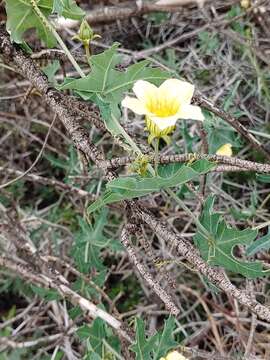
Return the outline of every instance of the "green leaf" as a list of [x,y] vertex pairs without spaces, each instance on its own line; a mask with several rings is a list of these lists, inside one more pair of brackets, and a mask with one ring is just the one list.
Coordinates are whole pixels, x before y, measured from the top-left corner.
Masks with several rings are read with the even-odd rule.
[[53,0],[53,3],[52,12],[65,17],[68,18],[79,20],[85,15],[85,12],[76,4],[75,0]]
[[242,275],[248,278],[256,278],[264,275],[262,267],[262,262],[251,262],[243,261],[239,258],[236,258],[233,253],[234,249],[237,245],[251,245],[257,235],[257,231],[250,229],[239,230],[237,229],[229,228],[220,214],[216,213],[213,208],[215,198],[213,196],[209,196],[205,204],[200,220],[201,225],[207,230],[208,235],[199,228],[197,230],[194,240],[196,245],[199,249],[203,259],[211,265],[216,265],[221,266],[228,270]]
[[[6,0],[7,24],[6,23],[7,29],[11,34],[11,39],[17,43],[23,43],[23,35],[27,29],[36,28],[39,38],[43,40],[47,46],[52,47],[56,44],[56,41],[50,30],[45,26],[42,21],[37,15],[32,6],[28,1],[18,0]],[[38,2],[38,6],[43,15],[47,18],[50,14],[52,9],[50,6],[51,0],[41,0]]]
[[111,247],[115,248],[114,242],[110,239],[107,238],[104,234],[104,228],[107,222],[107,210],[105,209],[97,216],[96,216],[92,224],[87,223],[84,219],[79,219],[80,230],[75,236],[75,241],[74,245],[72,249],[72,255],[80,271],[84,273],[88,273],[90,269],[94,269],[102,272],[105,268],[101,259],[101,251],[105,248]]
[[171,349],[175,348],[179,345],[173,338],[173,331],[175,327],[175,321],[173,317],[169,317],[165,322],[164,328],[162,333],[157,335],[157,346],[153,349],[154,355],[154,360],[159,360],[161,357],[166,355]]
[[203,125],[207,133],[207,138],[209,146],[209,153],[214,154],[223,144],[230,143],[235,148],[239,148],[241,145],[241,141],[236,131],[231,126],[227,124],[221,119],[210,113],[205,110],[205,120]]
[[264,174],[256,174],[256,179],[261,182],[264,183],[270,183],[270,175]]
[[34,293],[38,295],[47,301],[58,300],[62,297],[61,296],[56,290],[52,289],[45,289],[40,287],[34,286],[36,285],[31,285],[31,287]]
[[[6,0],[7,24],[7,29],[11,34],[11,39],[17,43],[23,43],[23,36],[26,31],[30,29],[35,28],[40,39],[44,41],[47,46],[52,47],[56,45],[56,41],[50,30],[43,22],[37,14],[30,2],[23,0]],[[61,13],[64,17],[77,20],[81,19],[84,13],[76,4],[73,0],[52,0],[39,0],[37,3],[38,8],[47,19],[55,7],[61,10]]]
[[201,174],[204,174],[216,165],[205,160],[198,160],[190,166],[179,164],[167,165],[159,168],[159,176],[143,178],[139,176],[121,177],[113,180],[107,183],[105,193],[87,209],[90,213],[105,205],[119,201],[147,195],[154,192],[158,192],[164,189],[181,185],[196,178]]
[[42,69],[45,74],[47,77],[49,82],[53,84],[54,86],[56,83],[55,76],[57,71],[60,69],[60,64],[58,60],[55,60]]
[[143,320],[139,318],[136,318],[135,329],[136,327],[136,337],[135,344],[131,346],[131,350],[136,353],[136,360],[152,360],[151,353],[154,347],[155,341],[156,343],[157,334],[153,336],[148,339],[146,339],[145,330],[145,328]]
[[200,32],[198,37],[199,39],[199,44],[201,52],[206,55],[213,55],[213,54],[220,46],[220,42],[218,37],[217,34],[213,34],[212,32],[205,31],[201,31],[203,32]]
[[143,320],[139,318],[136,318],[136,324],[135,322],[136,330],[136,340],[135,345],[131,346],[131,350],[136,353],[136,360],[159,360],[161,357],[166,355],[171,349],[176,348],[178,344],[173,338],[173,331],[175,327],[175,321],[173,317],[169,317],[165,322],[162,332],[158,332],[152,336],[147,338],[145,333],[145,329]]
[[251,256],[260,251],[265,250],[269,250],[270,248],[270,228],[268,228],[268,233],[264,236],[263,237],[256,241],[247,248],[246,253],[247,256]]
[[93,353],[92,351],[86,355],[83,359],[84,360],[103,360],[103,358],[99,357],[101,356],[96,353]]
[[114,335],[112,330],[101,318],[97,318],[92,322],[91,326],[85,325],[81,326],[77,331],[78,336],[82,341],[87,340],[87,354],[83,359],[95,360],[107,359],[107,354],[110,360],[110,354],[104,346],[104,339],[110,345],[112,349],[114,349],[115,353],[120,353],[120,342],[118,338]]
[[77,329],[76,333],[78,336],[80,340],[84,340],[88,338],[90,335],[90,326],[88,325],[84,325]]
[[124,92],[132,88],[134,82],[140,79],[148,81],[158,85],[160,84],[169,77],[169,73],[156,68],[146,67],[149,65],[149,61],[142,61],[132,65],[127,68],[126,71],[120,71],[115,69],[115,66],[119,64],[121,58],[117,53],[118,43],[114,43],[111,48],[100,54],[91,56],[90,61],[92,71],[84,78],[78,79],[65,83],[61,87],[61,89],[72,89],[86,100],[93,100],[93,94],[99,94],[99,99],[102,99],[106,103],[120,103]]
[[[96,103],[99,107],[100,111],[106,127],[109,132],[116,138],[120,137],[123,133],[123,129],[117,119],[118,118],[120,117],[120,110],[117,104],[109,103],[104,101],[102,97],[98,94],[94,94],[92,98],[92,101]],[[127,151],[131,151],[131,147],[125,141],[124,136],[122,139],[123,146]]]
[[233,104],[233,102],[237,94],[238,87],[239,87],[242,81],[243,80],[240,80],[236,81],[232,88],[233,89],[230,89],[229,93],[226,97],[223,106],[224,111],[226,111],[227,112]]
[[104,339],[106,338],[106,334],[104,322],[102,319],[96,318],[93,322],[91,326],[85,325],[84,325],[77,330],[77,334],[81,340],[88,339],[89,342],[91,346],[91,350],[98,354],[98,355],[102,356],[102,352],[103,340]]
[[[78,95],[85,100],[89,100],[95,103],[99,106],[105,125],[109,132],[116,138],[121,137],[123,143],[126,143],[126,137],[121,126],[118,121],[121,114],[119,105],[126,91],[130,90],[136,81],[140,79],[159,85],[170,76],[170,73],[156,68],[149,67],[149,61],[142,61],[130,66],[124,71],[115,70],[116,65],[120,63],[121,58],[117,52],[119,44],[115,43],[111,48],[97,55],[93,55],[90,59],[91,71],[85,78],[77,79],[71,79],[65,80],[63,84],[59,87],[61,90],[68,89],[72,89]],[[126,144],[125,149],[131,151],[130,146]]]

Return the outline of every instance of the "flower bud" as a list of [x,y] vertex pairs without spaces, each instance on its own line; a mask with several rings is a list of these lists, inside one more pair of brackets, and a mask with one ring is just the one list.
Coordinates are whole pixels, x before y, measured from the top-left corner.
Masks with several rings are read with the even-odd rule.
[[247,9],[251,6],[251,4],[250,0],[241,0],[241,2],[240,3],[242,8]]
[[80,25],[79,33],[79,37],[82,42],[90,42],[94,34],[92,29],[86,20],[85,18]]
[[83,19],[83,20],[80,26],[78,34],[73,37],[73,38],[82,42],[84,46],[89,46],[90,43],[93,39],[102,37],[100,35],[94,34],[93,30],[89,24],[88,23],[86,19]]

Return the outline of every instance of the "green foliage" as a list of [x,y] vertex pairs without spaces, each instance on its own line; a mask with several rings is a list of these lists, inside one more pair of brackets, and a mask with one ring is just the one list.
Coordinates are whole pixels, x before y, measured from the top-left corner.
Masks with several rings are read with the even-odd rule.
[[[241,141],[239,135],[233,127],[229,125],[223,120],[212,114],[208,112],[204,112],[205,117],[204,126],[206,130],[207,134],[207,138],[209,146],[209,153],[214,153],[224,144],[228,143],[232,144],[233,148],[237,148],[241,147]],[[233,85],[225,99],[223,105],[223,110],[228,111],[233,107],[238,88],[241,82],[240,80]],[[237,118],[244,114],[243,113],[238,111],[232,114]]]
[[[230,23],[230,27],[235,31],[239,33],[240,35],[244,36],[245,34],[245,23],[238,18],[237,20],[233,21]],[[238,4],[236,5],[231,7],[230,11],[227,12],[227,19],[230,20],[242,14],[244,11]]]
[[28,357],[32,358],[33,356],[32,352],[27,349],[28,348],[25,348],[21,349],[13,349],[15,350],[1,352],[0,356],[0,360],[20,360],[25,359]]
[[180,164],[167,165],[159,167],[159,176],[145,177],[145,178],[138,176],[121,177],[111,181],[106,184],[106,190],[104,194],[87,209],[90,213],[100,208],[105,205],[118,201],[144,196],[154,192],[158,192],[164,189],[181,185],[191,180],[196,179],[199,175],[207,172],[216,165],[205,160],[199,160],[188,166]]
[[74,0],[53,0],[53,3],[52,12],[65,17],[77,20],[80,20],[85,14],[83,10],[78,6],[76,5],[76,1]]
[[201,52],[206,55],[213,55],[214,52],[219,48],[220,44],[217,34],[214,34],[207,31],[203,31],[198,34],[199,41],[198,41],[200,48]]
[[238,88],[241,83],[241,80],[238,80],[230,90],[229,94],[225,97],[225,100],[223,106],[224,111],[228,111],[233,104],[233,102],[236,96]]
[[[35,10],[29,1],[19,0],[6,0],[7,24],[7,30],[10,31],[12,40],[18,43],[23,43],[23,36],[26,30],[36,28],[39,38],[45,42],[47,46],[52,47],[57,43],[49,28],[44,23]],[[75,19],[79,20],[84,16],[84,12],[77,6],[74,0],[39,0],[37,3],[38,8],[47,19],[54,10],[66,18]]]
[[147,19],[149,22],[153,22],[156,25],[160,25],[169,18],[169,14],[165,12],[154,12],[147,15]]
[[116,43],[109,49],[100,54],[91,56],[90,60],[91,68],[89,75],[84,78],[74,80],[62,85],[60,89],[73,89],[78,93],[86,100],[92,100],[95,94],[100,96],[105,103],[119,103],[121,100],[124,92],[132,88],[134,82],[140,79],[149,81],[153,83],[159,84],[169,77],[169,73],[156,68],[147,67],[150,61],[142,61],[132,65],[127,68],[126,71],[120,71],[115,69],[115,66],[120,63],[120,58],[117,52],[118,44]]
[[91,350],[97,353],[101,356],[102,355],[103,341],[106,335],[105,326],[105,325],[104,321],[98,318],[93,323],[91,327],[87,325],[82,326],[78,329],[77,334],[81,340],[88,339],[90,344],[91,344]]
[[270,228],[268,228],[268,233],[264,236],[258,240],[256,241],[247,248],[246,253],[247,256],[251,256],[263,250],[269,250],[270,248]]
[[209,153],[214,154],[223,144],[230,143],[235,148],[239,148],[241,143],[239,137],[236,131],[222,120],[208,112],[204,112],[205,116],[204,127],[207,133],[207,138],[209,146]]
[[59,172],[60,174],[64,173],[65,179],[64,177],[64,182],[74,185],[71,177],[73,176],[80,175],[81,173],[81,164],[78,157],[78,153],[75,148],[71,145],[68,150],[68,154],[67,158],[61,158],[60,156],[56,156],[52,153],[44,154],[44,157],[49,161],[51,166],[53,167],[57,174],[57,176]]
[[80,230],[75,236],[75,240],[73,248],[71,253],[80,272],[84,273],[88,273],[90,269],[94,269],[98,271],[101,271],[105,269],[101,259],[101,254],[102,249],[106,248],[117,249],[122,249],[119,243],[111,239],[107,238],[104,234],[104,228],[106,224],[107,216],[107,210],[104,209],[99,216],[95,218],[93,224],[87,223],[84,219],[79,219]]
[[[195,152],[195,148],[196,144],[198,141],[198,136],[196,135],[191,135],[189,129],[187,122],[183,121],[179,123],[179,126],[182,139],[183,138],[185,145],[185,149],[184,151],[188,153],[192,153]],[[182,152],[183,152],[183,149],[176,148],[177,146],[174,142],[173,146],[175,147],[175,153]]]
[[43,71],[47,77],[49,82],[53,84],[54,85],[58,84],[57,83],[55,79],[55,76],[57,72],[60,68],[60,64],[58,60],[56,60],[52,62],[45,67],[44,66]]
[[31,289],[32,289],[34,293],[43,298],[44,300],[49,301],[55,300],[59,300],[61,297],[57,291],[53,289],[47,289],[35,286],[36,285],[31,285]]
[[214,266],[216,265],[221,266],[228,270],[242,275],[248,278],[256,278],[265,275],[265,273],[262,268],[262,262],[254,261],[256,262],[247,262],[235,257],[233,253],[234,249],[237,245],[243,245],[247,246],[252,244],[257,235],[257,231],[250,229],[239,230],[237,229],[229,228],[220,214],[216,213],[213,208],[215,198],[210,195],[206,201],[200,220],[200,223],[206,231],[202,231],[201,227],[197,229],[197,232],[194,238],[195,244],[199,249],[204,260],[206,260],[209,264]]
[[118,338],[114,336],[112,331],[102,319],[96,318],[91,325],[92,326],[86,325],[81,326],[77,331],[78,338],[82,341],[87,341],[87,352],[84,358],[88,360],[90,359],[94,360],[95,359],[99,360],[106,359],[110,352],[106,347],[105,342],[109,344],[109,345],[116,353],[120,353],[120,344]]
[[90,60],[91,72],[85,78],[77,79],[68,79],[59,89],[72,89],[85,100],[90,100],[94,102],[99,106],[106,126],[113,136],[118,136],[122,133],[118,123],[118,119],[120,115],[120,111],[118,105],[122,100],[124,92],[130,90],[135,82],[139,79],[149,81],[159,86],[170,74],[157,68],[148,67],[150,61],[142,61],[130,66],[124,72],[114,69],[120,62],[120,57],[117,51],[119,44],[115,43],[111,48],[105,51],[100,54],[91,56]]
[[152,336],[147,338],[145,332],[145,328],[143,320],[139,318],[136,318],[136,338],[135,345],[131,346],[131,350],[136,353],[136,360],[159,360],[161,356],[165,356],[168,352],[170,350],[177,347],[178,343],[174,341],[173,336],[173,332],[175,325],[174,317],[169,317],[165,322],[164,328],[162,332],[158,332]]
[[256,191],[253,191],[251,195],[251,202],[249,206],[239,209],[241,208],[236,208],[232,207],[230,210],[231,214],[233,215],[234,219],[239,220],[245,220],[253,217],[256,216],[258,201],[258,195]]
[[266,174],[256,174],[256,178],[259,182],[266,183],[270,183],[270,175]]
[[140,304],[140,300],[141,300],[143,296],[143,292],[140,284],[135,274],[133,274],[128,277],[119,279],[121,277],[114,278],[112,283],[110,283],[110,289],[108,289],[108,296],[113,299],[120,294],[128,294],[128,296],[122,297],[122,301],[118,303],[118,310],[122,313],[127,312],[133,309]]

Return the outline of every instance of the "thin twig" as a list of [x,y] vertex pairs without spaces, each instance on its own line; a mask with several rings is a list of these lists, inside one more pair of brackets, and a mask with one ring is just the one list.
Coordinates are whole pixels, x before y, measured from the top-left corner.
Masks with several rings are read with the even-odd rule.
[[270,159],[270,153],[264,146],[264,145],[259,142],[238,120],[238,119],[231,115],[230,113],[226,112],[222,109],[221,109],[212,103],[207,99],[201,96],[195,95],[193,98],[196,104],[208,110],[223,119],[223,120],[229,124],[239,133],[251,144],[254,149],[259,150],[269,161]]
[[0,185],[0,189],[9,186],[14,183],[21,179],[25,176],[30,173],[32,169],[33,169],[40,159],[46,146],[51,130],[54,124],[57,117],[55,114],[53,121],[51,123],[46,135],[44,142],[40,151],[36,158],[30,167],[24,172],[14,179],[11,180],[5,183]]
[[174,303],[171,297],[159,284],[159,283],[154,280],[149,272],[144,265],[140,263],[139,259],[138,259],[135,251],[129,240],[130,229],[128,230],[132,225],[127,226],[123,228],[121,236],[121,243],[123,244],[127,251],[131,260],[134,264],[145,281],[150,287],[164,303],[166,308],[174,315],[177,316],[180,311]]

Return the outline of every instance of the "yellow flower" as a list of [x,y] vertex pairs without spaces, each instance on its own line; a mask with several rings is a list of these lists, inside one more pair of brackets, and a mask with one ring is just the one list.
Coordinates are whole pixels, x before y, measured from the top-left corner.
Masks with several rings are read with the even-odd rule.
[[216,151],[216,155],[225,156],[231,157],[233,153],[232,152],[232,145],[229,143],[227,143],[223,145]]
[[241,0],[241,2],[240,3],[242,8],[247,9],[251,6],[251,4],[250,0]]
[[163,357],[159,359],[161,360],[189,360],[177,351],[171,351],[173,352],[168,353],[166,357],[165,358]]
[[134,98],[127,96],[122,100],[122,106],[128,108],[138,115],[145,115],[147,129],[150,134],[148,140],[150,144],[154,138],[164,138],[167,142],[169,133],[174,132],[176,121],[179,119],[191,119],[203,121],[204,119],[200,107],[191,105],[190,104],[194,91],[194,87],[192,84],[176,79],[168,79],[163,82],[160,87],[157,87],[151,83],[143,80],[138,80],[134,85],[133,90],[137,98]]

